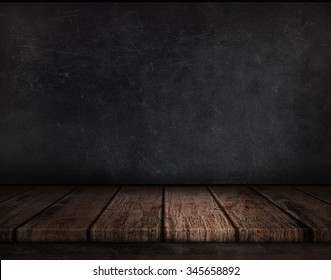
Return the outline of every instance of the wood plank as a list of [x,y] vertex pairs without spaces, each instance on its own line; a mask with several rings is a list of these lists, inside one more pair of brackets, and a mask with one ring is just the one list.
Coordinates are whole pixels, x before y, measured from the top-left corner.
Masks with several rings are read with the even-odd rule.
[[118,241],[133,242],[160,241],[161,239],[162,202],[162,187],[155,186],[151,187],[143,187],[138,186],[134,187],[126,187],[121,190],[111,202],[100,217],[92,227],[90,232],[91,240],[96,241]]
[[206,187],[170,187],[165,189],[165,240],[168,241],[198,241],[196,242],[205,241],[215,242],[222,241],[235,241],[235,230],[215,201],[209,192]]
[[32,188],[32,186],[1,186],[0,189],[0,202],[2,202],[9,199],[26,191]]
[[313,236],[312,237],[313,241],[330,242],[331,240],[331,205],[314,198],[291,187],[281,187],[283,186],[273,187],[255,187],[256,190],[265,196],[287,212],[311,228]]
[[331,186],[299,186],[301,187],[297,187],[297,189],[310,194],[326,202],[331,204]]
[[96,187],[91,187],[79,188],[48,208],[21,227],[17,229],[17,240],[20,241],[56,242],[61,241],[67,242],[74,241],[88,241],[88,231],[89,227],[95,220],[100,213],[116,192],[118,187]]
[[195,242],[177,243],[154,243],[150,242],[144,243],[98,243],[86,242],[82,243],[78,242],[72,243],[49,243],[32,242],[28,243],[0,243],[0,259],[5,260],[96,260],[179,260],[183,259],[188,260],[259,260],[331,260],[331,243],[270,243],[266,242],[262,243],[213,243],[203,242],[199,243]]
[[280,210],[266,199],[250,190],[246,187],[232,186],[224,186],[220,187],[212,187],[211,190],[238,230],[238,241],[245,242],[292,242],[308,240],[309,231],[307,227],[304,227],[297,222],[291,217]]
[[16,228],[29,219],[40,212],[48,206],[68,193],[75,188],[74,187],[64,186],[49,187],[45,186],[43,187],[38,187],[34,188],[15,197],[0,204],[0,241],[14,241],[13,235]]

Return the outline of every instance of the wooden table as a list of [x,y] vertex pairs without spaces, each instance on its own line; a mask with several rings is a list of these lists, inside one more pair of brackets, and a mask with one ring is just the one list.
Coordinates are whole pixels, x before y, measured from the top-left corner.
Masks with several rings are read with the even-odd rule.
[[0,259],[21,258],[109,258],[233,258],[251,259],[280,258],[331,258],[331,186],[164,186],[0,186]]

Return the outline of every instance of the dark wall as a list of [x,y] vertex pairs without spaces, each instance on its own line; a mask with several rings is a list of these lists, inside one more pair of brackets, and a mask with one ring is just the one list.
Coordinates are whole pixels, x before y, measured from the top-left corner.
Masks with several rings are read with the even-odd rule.
[[331,3],[121,3],[59,3],[19,4],[1,3],[0,8],[0,99],[0,183],[273,183],[331,183]]

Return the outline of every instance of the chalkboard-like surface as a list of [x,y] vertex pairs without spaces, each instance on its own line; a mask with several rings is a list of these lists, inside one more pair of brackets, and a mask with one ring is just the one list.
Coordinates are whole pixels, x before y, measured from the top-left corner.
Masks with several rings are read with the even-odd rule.
[[202,183],[331,183],[331,97],[330,88],[331,66],[331,5],[327,3],[0,3],[0,183],[45,183],[50,184],[73,183],[191,184]]

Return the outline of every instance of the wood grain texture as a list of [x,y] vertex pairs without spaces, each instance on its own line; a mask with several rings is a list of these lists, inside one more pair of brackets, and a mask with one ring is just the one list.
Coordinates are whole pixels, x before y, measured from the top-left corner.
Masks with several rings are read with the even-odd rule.
[[155,186],[153,187],[142,187],[124,187],[115,197],[100,217],[92,227],[90,232],[91,240],[96,241],[111,241],[142,242],[152,242],[161,240],[162,205],[162,187]]
[[238,241],[247,242],[289,242],[304,241],[308,239],[308,229],[303,227],[291,217],[279,209],[264,198],[245,187],[229,186],[230,187],[223,186],[221,187],[210,187],[216,198],[228,215],[237,229],[238,233]]
[[32,186],[0,186],[0,202],[2,202],[9,199],[26,191],[32,188]]
[[296,188],[313,196],[314,196],[319,199],[331,204],[331,187],[329,186],[302,186]]
[[312,229],[312,240],[318,242],[322,241],[327,242],[331,242],[331,205],[314,198],[291,187],[273,187],[269,186],[267,187],[255,187],[255,189],[294,217],[299,220]]
[[68,193],[74,189],[74,187],[64,186],[49,187],[43,186],[45,187],[38,187],[34,188],[0,204],[0,241],[13,241],[14,237],[13,235],[14,231],[17,227],[43,210],[48,206]]
[[118,188],[114,186],[92,186],[79,188],[72,186],[43,186],[26,189],[22,187],[0,189],[6,200],[0,202],[0,241],[41,242],[84,242],[88,241],[107,242],[144,242],[148,241],[185,242],[225,242],[229,241],[256,242],[273,241],[277,242],[310,241],[331,242],[331,221],[330,186],[300,186],[296,187],[276,186],[258,186],[250,188],[242,186],[211,186],[210,188],[193,186],[168,186],[164,189],[160,186],[143,187],[139,186],[125,186],[117,193]]
[[88,240],[88,231],[89,227],[95,220],[100,213],[113,196],[118,189],[118,187],[87,187],[83,188],[79,188],[48,208],[21,227],[17,229],[17,240],[20,241],[56,242],[61,241],[69,242],[74,241],[76,242]]
[[165,227],[165,241],[199,241],[221,242],[229,241],[227,242],[235,241],[235,230],[231,224],[212,197],[206,187],[195,187],[191,188],[183,187],[167,187],[165,191],[165,219],[164,223]]

